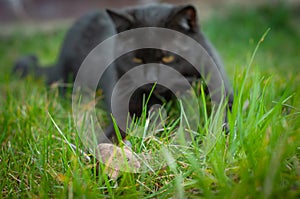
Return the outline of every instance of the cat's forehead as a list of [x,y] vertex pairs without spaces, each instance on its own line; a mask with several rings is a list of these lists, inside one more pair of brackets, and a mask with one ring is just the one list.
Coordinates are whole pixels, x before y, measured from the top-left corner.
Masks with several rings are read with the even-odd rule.
[[162,4],[158,5],[150,5],[146,6],[129,8],[123,11],[127,13],[128,14],[133,18],[135,25],[146,26],[163,26],[176,7],[176,6],[168,4]]

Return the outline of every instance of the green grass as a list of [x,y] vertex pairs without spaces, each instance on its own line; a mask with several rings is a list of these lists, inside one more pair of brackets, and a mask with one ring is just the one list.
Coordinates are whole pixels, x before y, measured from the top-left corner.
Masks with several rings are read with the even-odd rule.
[[[31,198],[35,197],[48,198],[82,197],[91,198],[168,198],[172,197],[185,198],[300,198],[300,78],[299,74],[300,32],[299,27],[292,25],[300,18],[291,14],[284,8],[280,8],[281,15],[276,17],[277,10],[233,10],[229,16],[216,16],[204,23],[203,29],[217,47],[226,64],[228,73],[237,92],[232,112],[229,116],[230,133],[227,137],[222,131],[218,117],[208,117],[204,127],[198,131],[197,143],[193,143],[189,149],[166,168],[157,171],[138,174],[124,173],[116,181],[110,180],[104,172],[100,171],[98,177],[92,162],[87,162],[79,150],[74,150],[66,143],[55,138],[63,138],[50,118],[49,113],[68,141],[84,150],[73,122],[69,100],[60,97],[56,89],[47,89],[42,82],[29,78],[21,80],[11,75],[10,70],[15,59],[22,54],[37,52],[43,64],[50,64],[55,60],[65,31],[60,30],[49,33],[38,33],[28,36],[17,33],[7,38],[0,38],[0,55],[2,72],[0,74],[0,141],[1,145],[0,158],[0,188],[2,198]],[[155,150],[155,143],[132,140],[133,149],[139,150],[142,145],[147,146],[149,150]],[[261,43],[252,63],[252,57],[255,47],[268,28],[272,28]],[[247,109],[242,109],[246,100],[250,101]]]

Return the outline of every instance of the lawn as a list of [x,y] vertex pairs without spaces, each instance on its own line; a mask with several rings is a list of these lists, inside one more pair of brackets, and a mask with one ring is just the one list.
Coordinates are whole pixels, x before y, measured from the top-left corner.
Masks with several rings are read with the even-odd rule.
[[[65,33],[66,29],[60,29],[42,33],[38,32],[24,36],[20,30],[9,36],[0,37],[0,56],[2,73],[0,73],[0,141],[1,145],[0,156],[0,179],[1,197],[6,198],[74,198],[184,198],[300,198],[300,83],[300,28],[299,24],[300,16],[285,7],[270,8],[266,7],[258,9],[231,9],[228,15],[216,14],[202,24],[202,28],[218,49],[223,58],[227,72],[236,92],[232,113],[228,114],[229,130],[228,136],[223,132],[217,117],[204,117],[204,126],[198,130],[197,144],[193,143],[186,152],[163,169],[144,173],[121,173],[117,180],[110,179],[103,170],[96,172],[97,168],[93,161],[87,161],[79,149],[85,149],[77,135],[77,131],[73,122],[70,99],[61,98],[56,88],[46,88],[42,81],[31,78],[21,79],[11,74],[13,63],[21,55],[34,52],[39,56],[42,63],[46,65],[54,62]],[[133,150],[142,144],[132,139]],[[76,144],[77,150],[72,149],[68,143]],[[156,146],[150,143],[147,150]],[[243,107],[248,100],[248,107]]]

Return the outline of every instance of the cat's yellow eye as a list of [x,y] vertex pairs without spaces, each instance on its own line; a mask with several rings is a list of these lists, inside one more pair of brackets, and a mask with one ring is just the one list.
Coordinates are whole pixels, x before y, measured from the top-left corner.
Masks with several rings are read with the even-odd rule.
[[139,58],[135,57],[133,57],[132,60],[133,62],[139,64],[143,63],[143,60]]
[[163,62],[166,63],[171,63],[175,60],[175,56],[171,55],[166,55],[168,56],[164,56],[162,59]]

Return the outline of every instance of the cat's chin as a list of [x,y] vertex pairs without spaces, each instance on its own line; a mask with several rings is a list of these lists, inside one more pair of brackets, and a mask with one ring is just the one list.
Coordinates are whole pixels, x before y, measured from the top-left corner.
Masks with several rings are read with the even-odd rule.
[[140,88],[142,92],[146,93],[150,93],[153,89],[153,93],[156,95],[161,95],[169,91],[169,89],[163,86],[159,85],[155,85],[155,86],[152,84],[148,84],[146,85],[145,85]]

